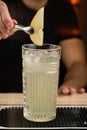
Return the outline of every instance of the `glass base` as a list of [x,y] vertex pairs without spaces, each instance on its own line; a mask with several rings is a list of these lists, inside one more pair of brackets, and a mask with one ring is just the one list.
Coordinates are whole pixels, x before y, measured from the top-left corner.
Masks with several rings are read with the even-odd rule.
[[24,118],[26,118],[28,120],[36,122],[46,122],[51,121],[56,118],[56,115],[48,115],[50,116],[46,115],[34,115],[24,114]]

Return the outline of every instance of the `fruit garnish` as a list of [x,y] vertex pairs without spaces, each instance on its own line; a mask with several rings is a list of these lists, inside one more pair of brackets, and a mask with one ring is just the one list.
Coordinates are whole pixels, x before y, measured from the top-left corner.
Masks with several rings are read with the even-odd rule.
[[38,46],[42,46],[43,44],[43,40],[44,34],[43,30],[44,24],[44,7],[43,7],[39,9],[33,18],[30,24],[30,28],[31,26],[34,30],[34,33],[30,34],[30,38],[33,42],[35,44]]

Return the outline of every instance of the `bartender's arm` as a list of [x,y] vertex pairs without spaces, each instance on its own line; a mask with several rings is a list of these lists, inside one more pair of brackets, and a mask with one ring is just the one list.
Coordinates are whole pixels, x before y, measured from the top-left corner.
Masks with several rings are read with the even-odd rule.
[[65,40],[60,43],[60,45],[62,48],[62,59],[67,69],[67,72],[65,76],[63,84],[59,87],[59,93],[66,94],[73,94],[77,92],[78,93],[84,93],[85,91],[85,87],[87,84],[87,67],[86,56],[86,52],[84,44],[82,40],[78,38],[70,38],[72,39]]

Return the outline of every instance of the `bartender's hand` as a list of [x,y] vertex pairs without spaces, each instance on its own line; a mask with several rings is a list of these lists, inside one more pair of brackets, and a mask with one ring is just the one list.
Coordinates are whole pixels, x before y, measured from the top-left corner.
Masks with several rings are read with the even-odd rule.
[[11,18],[8,8],[6,4],[6,3],[1,0],[0,1],[0,39],[5,39],[14,33],[15,31],[11,29],[15,26],[13,25],[17,23],[17,21]]
[[85,93],[85,87],[84,87],[87,82],[87,74],[86,69],[87,71],[87,66],[83,64],[75,64],[77,65],[73,65],[73,67],[71,67],[70,71],[68,71],[65,77],[65,79],[63,83],[59,88],[58,93],[61,94],[67,95],[68,94],[73,94],[78,93],[82,94]]
[[78,93],[81,94],[85,93],[85,88],[84,87],[80,88],[78,87],[77,89],[77,85],[75,85],[73,80],[69,80],[65,82],[60,86],[60,87],[58,91],[59,94],[65,94],[63,95],[72,94]]

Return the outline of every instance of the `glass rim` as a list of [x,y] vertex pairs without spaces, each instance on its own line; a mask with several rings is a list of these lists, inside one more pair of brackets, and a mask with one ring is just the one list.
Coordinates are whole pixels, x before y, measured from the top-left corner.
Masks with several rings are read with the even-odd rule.
[[[44,43],[42,46],[38,46],[33,43],[29,43],[31,44],[24,44],[22,45],[22,49],[29,50],[42,50],[40,51],[49,50],[61,50],[61,46],[59,45],[54,44]],[[45,47],[49,46],[49,48],[43,48],[45,45]],[[34,47],[34,48],[33,49],[33,47]]]

